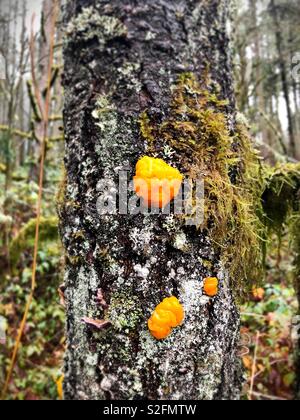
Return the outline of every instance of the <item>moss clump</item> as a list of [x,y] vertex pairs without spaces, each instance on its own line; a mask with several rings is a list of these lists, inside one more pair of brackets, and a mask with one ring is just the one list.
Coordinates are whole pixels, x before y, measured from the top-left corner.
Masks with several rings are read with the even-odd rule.
[[146,111],[144,111],[141,115],[139,121],[141,134],[144,139],[146,139],[147,143],[148,151],[151,151],[155,142],[154,129],[151,124],[151,123],[150,119]]
[[174,162],[187,177],[194,180],[203,178],[205,183],[205,221],[197,228],[207,231],[211,239],[219,248],[226,264],[231,269],[231,277],[239,284],[241,288],[235,286],[235,290],[241,293],[256,280],[261,268],[261,234],[263,227],[260,217],[262,213],[261,201],[262,183],[261,167],[259,158],[252,146],[247,130],[240,124],[236,124],[235,134],[231,133],[226,113],[227,102],[218,97],[218,87],[206,78],[200,83],[193,74],[183,74],[173,89],[171,105],[168,117],[158,124],[151,120],[148,114],[144,112],[140,119],[141,134],[148,142],[148,154],[157,152],[163,156],[164,147],[167,143],[175,152]]
[[278,248],[280,251],[282,235],[287,231],[289,235],[291,243],[295,253],[295,277],[299,279],[300,273],[300,164],[289,164],[278,165],[274,168],[265,168],[265,189],[262,196],[264,213],[264,222],[267,229],[268,238],[271,238],[274,233],[278,236]]
[[299,201],[300,197],[296,195],[300,187],[300,164],[284,164],[278,165],[274,168],[266,168],[266,172],[265,176],[266,180],[266,186],[262,197],[265,216],[265,223],[270,231],[276,232],[280,237],[285,224],[293,214],[299,210]]
[[[33,248],[35,239],[36,223],[36,219],[31,219],[21,230],[16,238],[12,242],[10,248],[10,256],[12,265],[15,266],[19,260],[22,253]],[[57,217],[50,217],[46,218],[41,218],[40,222],[39,241],[42,249],[45,245],[52,255],[59,255],[60,251],[57,245],[59,243],[58,232],[58,221]]]
[[136,330],[138,324],[143,317],[142,309],[141,309],[138,298],[133,296],[129,292],[127,295],[124,291],[123,293],[116,293],[112,296],[111,300],[107,314],[107,319],[109,319],[117,330],[128,332]]
[[63,169],[63,175],[56,194],[56,207],[58,215],[61,216],[66,203],[66,198],[65,200],[66,195],[67,181],[67,175],[65,167]]
[[66,30],[67,39],[71,38],[72,42],[88,41],[97,38],[100,46],[104,47],[107,42],[114,39],[123,37],[127,35],[127,28],[120,20],[114,17],[105,15],[100,15],[98,11],[93,7],[87,7],[82,9],[82,12],[69,23]]

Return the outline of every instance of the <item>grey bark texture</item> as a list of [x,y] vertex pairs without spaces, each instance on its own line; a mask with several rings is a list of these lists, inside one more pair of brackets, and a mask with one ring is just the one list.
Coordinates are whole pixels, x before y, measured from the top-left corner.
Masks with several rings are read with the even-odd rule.
[[[140,132],[138,120],[145,109],[154,121],[160,122],[168,115],[171,98],[172,87],[182,73],[191,72],[200,77],[209,66],[212,79],[221,86],[221,97],[229,100],[226,112],[230,126],[234,128],[235,105],[231,73],[229,39],[226,30],[229,6],[227,0],[123,0],[68,0],[65,9],[64,77],[65,101],[64,119],[66,142],[66,180],[62,201],[59,206],[62,239],[67,254],[65,272],[65,295],[67,307],[67,348],[65,360],[64,394],[66,399],[238,399],[240,394],[241,372],[237,352],[239,337],[239,314],[230,289],[227,272],[220,262],[220,256],[206,234],[178,222],[175,217],[164,215],[110,215],[100,217],[95,210],[100,180],[107,177],[118,185],[118,170],[129,170],[129,178],[133,178],[136,161],[146,153],[146,143]],[[172,295],[177,296],[185,308],[185,321],[167,338],[157,342],[147,329],[147,321],[155,307],[163,298]],[[203,277],[217,275],[221,283],[218,296],[210,301],[202,295]],[[111,320],[111,327],[100,331],[82,322],[83,317]],[[156,155],[174,164],[163,148]],[[96,299],[100,288],[108,307]],[[183,172],[180,156],[176,156],[176,166]]]

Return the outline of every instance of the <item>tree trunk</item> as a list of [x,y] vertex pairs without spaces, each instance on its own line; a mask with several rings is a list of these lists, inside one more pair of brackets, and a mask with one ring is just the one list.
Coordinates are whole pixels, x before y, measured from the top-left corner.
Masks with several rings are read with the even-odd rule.
[[264,76],[262,70],[262,66],[263,56],[261,50],[261,43],[259,31],[258,19],[257,4],[257,0],[249,0],[249,4],[251,15],[251,20],[253,29],[253,51],[254,55],[255,77],[255,92],[254,90],[255,98],[255,106],[259,111],[258,115],[259,121],[258,121],[262,142],[271,146],[273,146],[270,140],[272,140],[272,136],[270,136],[270,131],[266,125],[264,118],[261,114],[263,113],[267,113],[266,111],[267,106],[263,83],[264,83]]
[[296,157],[296,143],[294,129],[292,110],[291,106],[290,91],[287,74],[287,71],[285,63],[283,47],[283,42],[282,31],[280,23],[279,14],[277,7],[274,0],[270,0],[269,8],[272,16],[275,29],[275,36],[276,46],[278,57],[278,62],[280,73],[283,93],[286,105],[287,116],[288,122],[288,129],[290,148],[290,153],[292,157]]
[[[172,93],[180,76],[190,71],[200,80],[209,72],[214,83],[219,86],[220,96],[229,101],[223,111],[232,134],[234,129],[235,104],[231,74],[229,39],[226,31],[229,7],[227,0],[155,0],[68,0],[66,6],[64,19],[67,27],[64,48],[65,67],[64,72],[65,104],[64,116],[66,143],[66,180],[58,205],[63,243],[66,250],[65,295],[67,310],[67,348],[65,362],[64,395],[66,399],[239,399],[241,383],[241,371],[237,351],[239,339],[239,315],[229,284],[227,271],[221,263],[220,253],[205,232],[190,226],[184,226],[170,215],[116,215],[99,216],[94,209],[99,195],[99,181],[107,177],[118,184],[118,170],[128,170],[130,179],[134,176],[135,165],[140,157],[150,153],[140,129],[141,117],[145,111],[151,120],[158,124],[166,120],[171,111]],[[175,295],[184,306],[185,320],[168,338],[159,341],[150,336],[146,322],[157,304],[169,295]],[[203,296],[201,281],[207,276],[217,276],[221,282],[218,296],[211,300]],[[165,144],[151,152],[184,170],[185,152],[172,158]],[[111,327],[99,330],[82,321],[84,317],[109,320]]]

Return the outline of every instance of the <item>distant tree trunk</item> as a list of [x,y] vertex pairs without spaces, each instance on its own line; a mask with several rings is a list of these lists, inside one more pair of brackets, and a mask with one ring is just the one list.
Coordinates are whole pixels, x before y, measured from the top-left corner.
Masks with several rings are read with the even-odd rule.
[[[49,55],[51,39],[50,40],[51,32],[51,27],[53,19],[54,8],[54,4],[53,0],[43,0],[42,4],[41,19],[40,34],[38,40],[38,54],[36,66],[38,78],[37,84],[41,95],[42,105],[44,104],[46,97],[46,91],[48,84],[48,67]],[[32,162],[29,174],[29,179],[36,181],[38,178],[39,164],[41,151],[40,146],[43,136],[44,124],[41,116],[33,116],[34,133],[37,141],[31,145],[32,158]],[[50,105],[50,113],[52,106],[52,102]],[[36,98],[34,98],[35,102]]]
[[[297,82],[291,73],[291,85],[293,97],[294,109],[294,118],[293,118],[295,137],[296,151],[295,158],[300,160],[300,138],[299,115],[299,106],[298,101]],[[294,46],[296,43],[296,34],[294,34],[294,25],[289,21],[289,34],[288,47],[290,52],[289,54],[290,58],[290,62],[293,63],[293,58],[297,51]]]
[[258,108],[259,128],[262,138],[263,143],[270,144],[268,145],[273,146],[272,142],[270,141],[272,137],[261,114],[262,113],[267,113],[267,107],[264,89],[263,87],[264,79],[262,71],[261,54],[261,43],[257,15],[257,0],[249,0],[250,9],[251,15],[251,19],[253,27],[254,45],[253,49],[254,51],[255,77],[255,95],[256,107]]
[[[192,72],[199,80],[210,70],[212,80],[219,85],[221,97],[229,100],[224,112],[232,133],[234,129],[235,107],[231,72],[229,39],[226,31],[229,5],[227,0],[173,0],[139,0],[126,2],[119,0],[67,0],[65,12],[66,33],[64,52],[65,65],[64,74],[65,103],[64,118],[66,142],[66,179],[59,203],[62,239],[66,250],[65,295],[67,310],[67,349],[65,359],[64,396],[70,399],[239,399],[241,383],[241,371],[237,351],[239,339],[239,314],[227,278],[228,274],[220,262],[220,256],[207,234],[192,227],[184,227],[167,215],[148,216],[96,215],[95,206],[99,194],[97,186],[102,178],[109,178],[118,184],[118,171],[128,169],[132,179],[136,162],[147,153],[145,140],[140,133],[139,121],[144,110],[158,125],[169,115],[174,85],[182,73]],[[163,298],[175,294],[184,305],[186,315],[183,325],[175,329],[170,337],[159,342],[152,338],[147,328],[147,320],[155,307]],[[203,299],[200,281],[209,275],[217,275],[221,282],[219,295],[210,303]],[[82,322],[82,318],[102,319],[106,315],[112,327],[100,331]],[[156,154],[162,158],[168,154],[167,148],[162,147]],[[180,166],[185,158],[183,154],[173,158]],[[97,301],[100,288],[102,298]]]
[[288,122],[288,129],[290,148],[290,152],[292,157],[296,157],[296,143],[294,129],[292,112],[291,105],[289,85],[288,80],[283,48],[282,28],[281,27],[277,6],[275,4],[275,0],[270,0],[270,11],[273,18],[275,33],[276,46],[278,57],[278,61],[281,78],[283,92],[286,105],[287,114]]
[[246,43],[243,39],[242,41],[236,43],[236,47],[239,61],[238,66],[236,66],[236,72],[235,76],[237,84],[237,105],[240,112],[246,113],[249,108],[249,82],[247,72],[248,74],[248,62],[246,54]]

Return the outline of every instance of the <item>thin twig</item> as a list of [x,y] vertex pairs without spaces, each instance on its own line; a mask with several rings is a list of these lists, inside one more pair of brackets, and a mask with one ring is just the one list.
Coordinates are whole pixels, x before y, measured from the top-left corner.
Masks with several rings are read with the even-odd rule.
[[255,375],[256,365],[258,348],[259,344],[260,332],[257,332],[256,336],[255,349],[254,353],[254,357],[252,365],[251,379],[249,395],[249,400],[252,400],[253,390],[254,389]]
[[252,313],[241,312],[241,316],[248,316],[252,317],[263,318],[263,319],[267,318],[267,315],[263,315]]
[[[43,109],[42,100],[41,94],[39,90],[35,71],[35,48],[34,39],[35,41],[34,33],[34,29],[33,31],[34,26],[35,14],[33,14],[32,17],[31,28],[30,47],[31,69],[32,81],[34,89],[34,92],[37,103],[42,120],[45,121],[45,110]],[[55,4],[54,7],[56,7]]]
[[277,397],[272,395],[268,395],[256,392],[252,392],[253,396],[254,396],[267,399],[270,400],[279,400],[286,401],[286,399],[285,398]]

